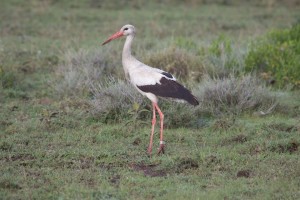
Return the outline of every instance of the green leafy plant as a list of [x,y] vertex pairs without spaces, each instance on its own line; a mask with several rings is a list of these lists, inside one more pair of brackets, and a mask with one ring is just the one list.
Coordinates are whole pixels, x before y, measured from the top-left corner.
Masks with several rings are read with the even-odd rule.
[[278,87],[282,87],[290,84],[295,88],[300,88],[300,25],[296,25],[290,29],[280,30],[276,30],[272,31],[263,37],[254,42],[250,47],[250,50],[245,60],[245,65],[246,71],[250,72],[253,71],[258,73],[265,79],[274,84]]

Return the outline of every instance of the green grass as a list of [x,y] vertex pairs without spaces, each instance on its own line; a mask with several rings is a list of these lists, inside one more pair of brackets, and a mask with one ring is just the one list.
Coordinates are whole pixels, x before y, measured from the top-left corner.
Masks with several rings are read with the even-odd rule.
[[[218,50],[218,39],[226,38],[225,42],[234,41],[227,59],[232,59],[242,65],[243,57],[238,57],[247,51],[247,46],[251,40],[273,29],[288,28],[300,21],[299,6],[289,4],[269,6],[233,2],[226,5],[221,3],[201,4],[196,1],[187,1],[186,5],[167,2],[167,4],[149,3],[145,5],[139,1],[133,1],[129,4],[113,4],[108,1],[100,4],[95,1],[21,1],[1,1],[0,13],[0,199],[299,199],[300,175],[299,147],[300,143],[300,91],[281,91],[268,89],[276,95],[278,106],[268,114],[262,115],[259,108],[236,114],[224,112],[220,117],[196,111],[191,114],[186,107],[167,102],[161,104],[166,111],[165,119],[168,125],[165,131],[166,155],[148,157],[146,151],[149,139],[151,120],[148,113],[135,108],[138,104],[134,102],[129,110],[123,110],[124,119],[102,121],[102,113],[94,114],[90,102],[93,94],[79,90],[61,92],[63,71],[61,67],[67,66],[66,52],[93,52],[101,54],[100,66],[106,65],[107,69],[99,78],[102,82],[109,72],[117,79],[125,80],[121,68],[120,51],[124,41],[117,41],[101,48],[100,43],[126,23],[132,23],[137,27],[138,33],[134,46],[134,51],[138,58],[149,63],[158,63],[166,67],[173,58],[172,49],[180,48],[179,52],[183,57],[171,69],[175,69],[188,58],[195,73],[191,73],[181,79],[192,89],[203,79],[199,74],[223,68],[222,52]],[[189,118],[196,119],[196,125],[186,125]],[[159,144],[157,127],[155,138],[155,151]],[[149,106],[144,106],[146,99],[140,109],[150,110]],[[183,111],[176,116],[176,109]]]
[[[72,106],[69,111],[65,111],[68,102],[52,102],[52,105],[44,106],[37,103],[19,105],[15,109],[15,103],[2,109],[14,119],[2,125],[2,139],[0,144],[1,154],[1,172],[0,189],[2,198],[43,198],[61,198],[66,199],[79,198],[114,198],[118,199],[129,198],[156,198],[160,199],[209,198],[217,199],[221,198],[252,199],[262,198],[272,199],[277,198],[294,199],[299,197],[299,167],[299,120],[294,118],[286,119],[285,116],[273,115],[264,118],[245,115],[236,120],[233,125],[225,129],[219,124],[225,124],[218,120],[211,120],[209,127],[198,129],[168,129],[164,132],[167,143],[167,154],[160,156],[147,157],[146,150],[150,127],[144,126],[133,128],[124,124],[114,125],[106,125],[81,116]],[[56,115],[47,119],[45,108],[49,113],[60,112]],[[158,134],[154,143],[158,147]],[[1,120],[2,124],[8,116],[4,116]]]

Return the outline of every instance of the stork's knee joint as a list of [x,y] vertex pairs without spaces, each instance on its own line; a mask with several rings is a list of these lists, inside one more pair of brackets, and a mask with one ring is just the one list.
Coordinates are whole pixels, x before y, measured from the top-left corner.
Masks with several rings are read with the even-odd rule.
[[153,118],[152,120],[152,124],[153,126],[156,122],[156,118]]

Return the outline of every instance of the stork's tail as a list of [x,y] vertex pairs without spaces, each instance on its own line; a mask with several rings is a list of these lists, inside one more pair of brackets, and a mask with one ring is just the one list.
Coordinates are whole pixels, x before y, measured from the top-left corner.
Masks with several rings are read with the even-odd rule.
[[180,99],[184,100],[190,104],[195,106],[199,105],[199,102],[195,96],[187,89],[183,86],[179,84],[182,87],[179,87],[179,91],[178,92],[179,94],[177,98]]
[[190,93],[190,97],[189,95],[188,99],[185,100],[192,105],[196,106],[199,105],[199,102],[195,96]]

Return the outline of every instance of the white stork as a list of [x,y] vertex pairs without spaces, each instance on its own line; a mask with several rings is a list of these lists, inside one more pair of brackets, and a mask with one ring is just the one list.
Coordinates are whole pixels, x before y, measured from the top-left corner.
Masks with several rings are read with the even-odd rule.
[[137,90],[143,95],[147,97],[151,100],[153,107],[152,130],[151,129],[150,141],[148,149],[148,153],[151,155],[153,143],[153,138],[156,121],[156,109],[160,117],[160,145],[158,150],[158,154],[164,153],[165,142],[163,140],[163,123],[164,115],[160,109],[158,105],[158,97],[171,98],[177,100],[183,100],[195,106],[199,104],[196,98],[192,95],[190,91],[176,81],[176,79],[169,73],[159,69],[148,66],[144,64],[135,58],[131,53],[131,45],[136,33],[135,27],[131,25],[124,25],[121,29],[106,40],[102,45],[104,45],[113,40],[126,35],[126,40],[124,46],[122,54],[122,62],[126,77],[130,79],[130,81]]

